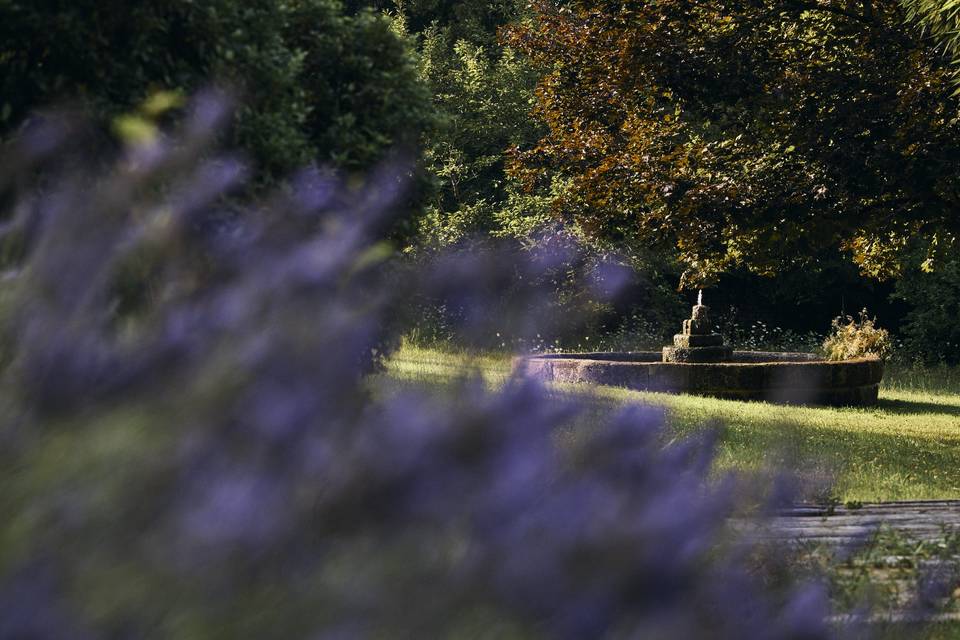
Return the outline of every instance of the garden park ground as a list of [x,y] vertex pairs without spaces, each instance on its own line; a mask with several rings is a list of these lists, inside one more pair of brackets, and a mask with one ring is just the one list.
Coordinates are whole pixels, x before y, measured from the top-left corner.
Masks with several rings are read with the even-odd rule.
[[[558,435],[562,445],[575,442],[604,422],[600,418],[631,403],[660,408],[666,412],[670,440],[708,428],[719,429],[716,472],[792,469],[808,480],[804,499],[846,505],[855,512],[860,503],[915,500],[960,499],[960,369],[942,366],[933,368],[888,365],[876,407],[804,407],[638,391],[598,385],[552,384],[551,388],[558,398],[575,398],[590,408],[570,427]],[[873,638],[917,637],[932,640],[960,639],[960,587],[937,605],[937,615],[914,620],[907,616],[918,587],[932,567],[953,568],[960,557],[960,532],[945,530],[942,539],[922,540],[883,526],[873,536],[857,545],[853,554],[811,542],[790,545],[778,553],[758,556],[760,572],[775,576],[778,568],[767,566],[773,557],[787,575],[825,581],[835,610],[860,616],[866,603]],[[480,376],[488,387],[498,388],[510,378],[513,354],[406,345],[389,360],[377,388],[440,391],[466,376]]]
[[[925,368],[888,365],[877,406],[858,408],[802,407],[637,391],[619,388],[587,385],[553,385],[557,397],[586,398],[591,409],[560,437],[573,440],[589,431],[602,415],[631,403],[660,407],[666,412],[672,435],[684,436],[705,428],[719,428],[717,471],[793,468],[824,493],[810,498],[855,502],[909,500],[960,499],[960,369],[947,367]],[[407,343],[388,363],[384,376],[399,386],[442,387],[469,373],[480,374],[491,388],[505,383],[511,372],[511,354],[416,347]]]

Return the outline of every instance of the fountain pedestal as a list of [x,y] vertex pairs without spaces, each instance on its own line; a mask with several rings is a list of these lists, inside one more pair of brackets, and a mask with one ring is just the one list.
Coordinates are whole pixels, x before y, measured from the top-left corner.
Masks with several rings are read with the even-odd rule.
[[729,361],[734,353],[730,346],[725,345],[721,335],[711,332],[709,320],[709,308],[701,303],[693,307],[691,318],[683,322],[682,333],[674,335],[674,346],[663,347],[662,362],[712,363]]

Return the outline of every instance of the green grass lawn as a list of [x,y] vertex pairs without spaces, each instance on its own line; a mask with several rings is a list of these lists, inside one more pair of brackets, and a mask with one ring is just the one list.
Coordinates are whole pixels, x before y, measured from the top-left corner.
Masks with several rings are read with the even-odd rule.
[[[591,410],[566,437],[577,437],[577,431],[585,431],[604,414],[629,402],[664,407],[673,433],[682,435],[719,423],[721,434],[717,468],[745,470],[792,468],[810,478],[830,478],[833,497],[843,501],[876,501],[960,498],[960,372],[956,369],[904,370],[888,367],[878,406],[867,408],[833,408],[799,407],[646,392],[587,385],[555,385],[555,393],[588,399]],[[445,385],[468,371],[480,372],[492,387],[501,383],[510,375],[510,356],[455,353],[418,348],[407,345],[388,363],[386,378],[398,384]]]

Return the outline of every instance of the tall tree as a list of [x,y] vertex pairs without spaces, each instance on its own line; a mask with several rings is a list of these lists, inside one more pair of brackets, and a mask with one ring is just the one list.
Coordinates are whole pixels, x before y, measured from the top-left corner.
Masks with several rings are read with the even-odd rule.
[[687,0],[535,2],[533,19],[510,32],[510,43],[527,54],[544,73],[537,90],[536,112],[550,130],[537,145],[516,151],[511,171],[531,190],[552,189],[556,214],[592,236],[635,252],[652,244],[676,249],[687,268],[682,284],[698,284],[739,265],[767,275],[791,265],[814,263],[822,251],[839,248],[849,253],[866,274],[881,276],[896,274],[902,253],[918,244],[933,260],[956,245],[960,230],[960,189],[955,178],[960,167],[960,126],[950,100],[949,67],[931,44],[903,26],[907,13],[896,0],[844,4],[822,0],[723,0],[704,4]]

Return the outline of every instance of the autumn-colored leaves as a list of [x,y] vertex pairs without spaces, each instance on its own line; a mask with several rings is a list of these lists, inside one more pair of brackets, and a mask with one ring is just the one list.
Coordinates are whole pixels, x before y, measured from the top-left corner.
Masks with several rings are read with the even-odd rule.
[[[687,267],[683,285],[699,284],[732,267],[745,266],[764,274],[838,250],[848,251],[866,272],[882,277],[897,270],[905,252],[926,250],[934,237],[950,246],[957,233],[956,211],[960,196],[950,185],[960,165],[960,128],[942,114],[952,90],[941,60],[927,43],[902,28],[903,14],[895,0],[874,2],[870,14],[847,15],[808,5],[747,2],[700,3],[668,0],[658,2],[534,4],[534,19],[506,31],[502,36],[542,69],[534,113],[546,123],[550,132],[533,148],[514,150],[510,170],[530,190],[552,189],[557,214],[600,242],[606,240],[629,252],[631,247],[670,247]],[[917,139],[926,141],[918,153]]]

